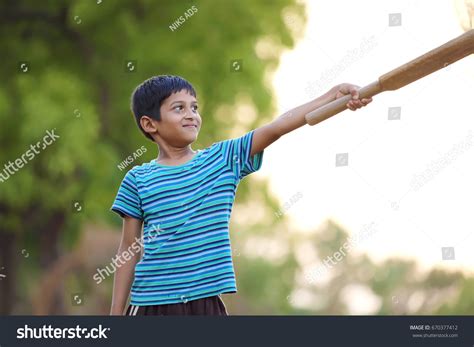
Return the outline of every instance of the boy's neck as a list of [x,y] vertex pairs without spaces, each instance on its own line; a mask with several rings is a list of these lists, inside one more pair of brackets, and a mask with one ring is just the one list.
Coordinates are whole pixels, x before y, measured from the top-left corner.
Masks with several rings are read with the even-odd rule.
[[164,148],[160,148],[158,145],[159,151],[158,159],[156,157],[156,161],[161,164],[179,164],[187,161],[195,155],[198,151],[195,151],[189,146],[182,148],[172,147]]

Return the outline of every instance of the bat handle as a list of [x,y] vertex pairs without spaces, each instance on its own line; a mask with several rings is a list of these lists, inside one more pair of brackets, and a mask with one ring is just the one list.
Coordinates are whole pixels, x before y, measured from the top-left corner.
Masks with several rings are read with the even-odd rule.
[[[305,115],[306,122],[311,126],[321,122],[347,109],[346,103],[351,100],[352,96],[350,95],[344,95],[346,96],[337,99]],[[359,99],[368,98],[373,96],[383,91],[381,86],[378,80],[366,86],[359,89]]]

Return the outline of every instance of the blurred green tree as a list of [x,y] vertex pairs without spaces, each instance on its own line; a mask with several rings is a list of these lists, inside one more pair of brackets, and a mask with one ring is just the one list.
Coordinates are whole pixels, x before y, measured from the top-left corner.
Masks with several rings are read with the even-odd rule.
[[[357,251],[357,245],[370,238],[382,237],[384,230],[369,229],[362,238],[349,233],[332,221],[328,221],[312,234],[291,232],[287,223],[280,223],[271,234],[259,234],[254,231],[246,236],[248,247],[244,247],[242,261],[238,263],[238,269],[242,267],[238,283],[245,295],[231,300],[233,304],[229,309],[236,314],[307,314],[330,315],[365,314],[383,315],[392,314],[474,314],[473,277],[462,272],[436,268],[426,271],[420,270],[414,260],[391,258],[378,263]],[[342,246],[352,238],[358,241],[348,250]],[[335,256],[341,249],[345,250],[343,256]],[[333,261],[323,263],[332,256]],[[278,252],[271,252],[275,247]],[[279,239],[279,245],[274,242]],[[271,254],[277,254],[278,258]]]
[[[155,145],[140,134],[129,111],[129,98],[134,87],[145,79],[157,74],[175,74],[183,76],[194,84],[201,102],[203,126],[197,147],[207,146],[219,140],[238,135],[272,118],[273,105],[268,73],[276,67],[281,50],[294,44],[295,31],[288,25],[304,21],[303,6],[294,0],[252,1],[198,1],[89,1],[67,1],[2,1],[0,5],[0,44],[4,63],[0,67],[3,82],[0,88],[0,163],[7,165],[26,155],[31,145],[41,141],[48,131],[56,133],[56,141],[41,149],[20,168],[0,182],[0,266],[5,267],[9,279],[0,283],[0,314],[14,312],[14,303],[34,294],[35,285],[60,257],[71,251],[85,222],[103,220],[115,223],[120,221],[108,211],[126,170],[156,156]],[[245,203],[249,197],[248,191],[266,189],[264,184],[250,180],[240,186],[238,203]],[[122,172],[117,165],[143,145],[148,149],[147,153]],[[56,288],[57,294],[48,314],[66,312],[61,295],[62,288]],[[237,106],[248,105],[255,111],[241,115]],[[275,204],[265,192],[262,203]],[[187,20],[177,25],[181,16]],[[262,41],[267,48],[261,51]],[[252,117],[253,113],[264,116]]]

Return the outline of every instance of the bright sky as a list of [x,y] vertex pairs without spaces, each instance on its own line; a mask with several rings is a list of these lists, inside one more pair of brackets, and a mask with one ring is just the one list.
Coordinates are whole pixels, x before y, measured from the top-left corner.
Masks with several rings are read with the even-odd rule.
[[[300,192],[301,198],[286,211],[295,229],[314,230],[330,217],[354,234],[359,233],[365,225],[375,223],[376,235],[357,245],[356,252],[368,252],[376,261],[394,255],[415,258],[425,267],[439,265],[471,271],[474,267],[474,105],[474,57],[471,56],[399,90],[378,95],[370,106],[356,112],[346,111],[315,126],[305,126],[283,137],[265,151],[264,164],[259,174],[269,179],[273,191],[283,204]],[[322,1],[307,2],[308,20],[304,36],[293,50],[285,52],[274,78],[274,86],[281,113],[317,97],[335,84],[349,82],[363,86],[375,80],[382,74],[426,52],[463,33],[452,0]],[[442,247],[454,247],[455,260],[442,260]],[[348,165],[335,167],[337,153],[348,153]],[[389,26],[390,13],[401,13],[401,25]],[[394,107],[390,116],[396,118],[400,106],[400,119],[388,120],[390,107]],[[433,172],[428,179],[416,178]],[[397,17],[392,17],[392,23],[397,25]],[[415,181],[422,185],[414,190]]]

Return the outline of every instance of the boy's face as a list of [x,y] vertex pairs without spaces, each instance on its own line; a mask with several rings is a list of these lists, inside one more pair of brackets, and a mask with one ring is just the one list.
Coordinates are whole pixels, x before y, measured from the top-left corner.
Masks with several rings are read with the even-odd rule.
[[173,146],[180,147],[184,147],[192,143],[197,139],[201,124],[201,118],[198,111],[197,99],[185,90],[172,94],[162,102],[160,109],[161,121],[153,121],[159,136],[167,143]]

